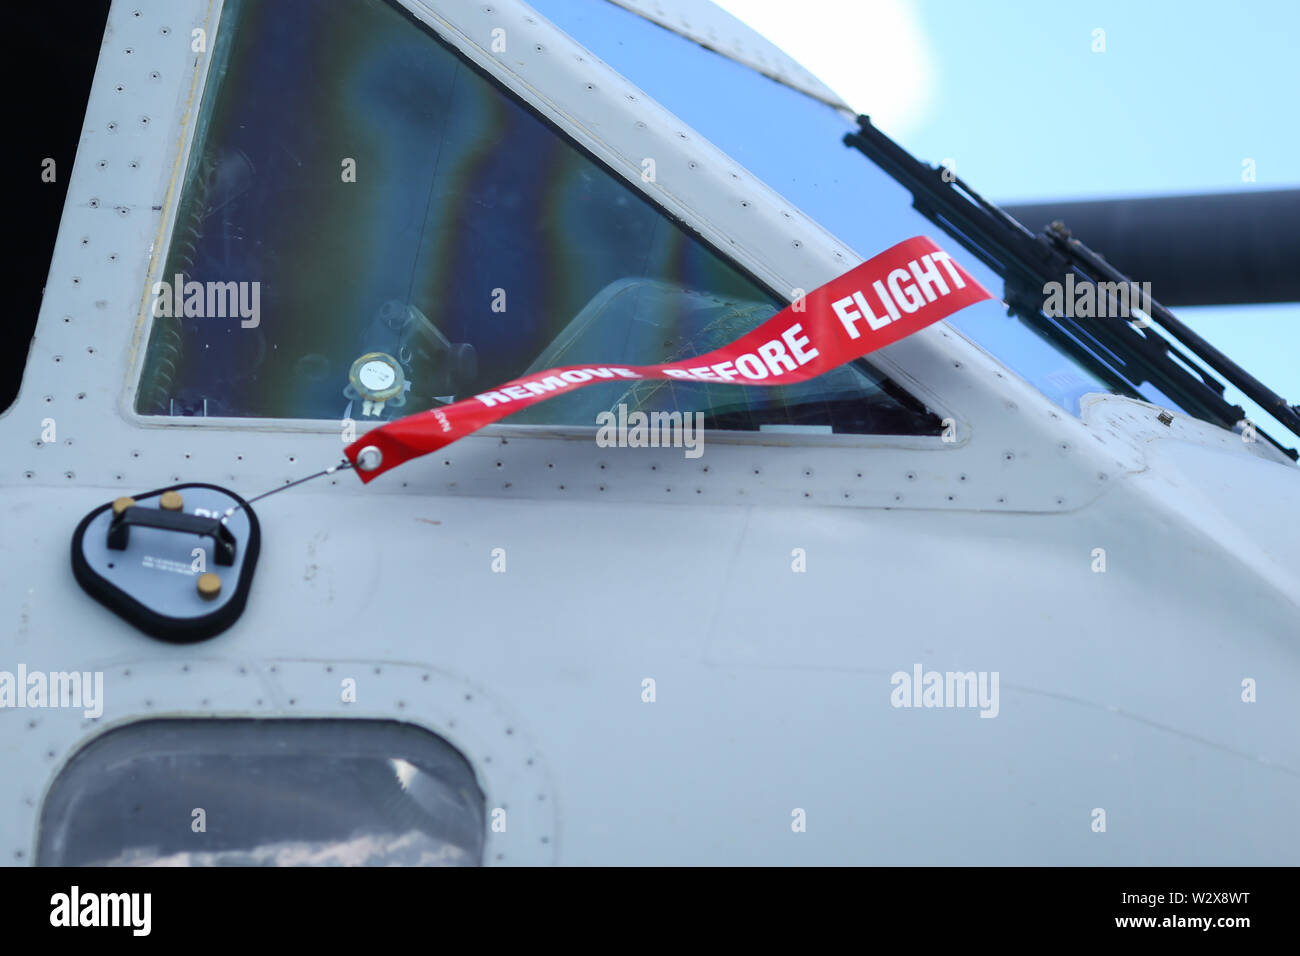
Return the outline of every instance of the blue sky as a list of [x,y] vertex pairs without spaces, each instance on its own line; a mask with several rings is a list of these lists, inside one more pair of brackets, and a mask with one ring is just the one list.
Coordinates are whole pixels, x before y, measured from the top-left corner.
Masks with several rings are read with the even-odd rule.
[[[1300,188],[1300,0],[1253,0],[1238,4],[1192,0],[1089,0],[1085,3],[1046,3],[1041,0],[870,0],[719,0],[721,5],[775,40],[919,157],[933,163],[952,158],[956,173],[993,201],[1137,196]],[[1292,404],[1300,402],[1300,304],[1181,309],[1178,316]],[[1244,405],[1266,429],[1269,423],[1250,403],[1229,389],[1229,399]],[[1256,182],[1242,182],[1245,159],[1254,160]],[[1096,29],[1104,30],[1105,52],[1093,52]],[[790,19],[791,8],[802,12],[797,24]]]

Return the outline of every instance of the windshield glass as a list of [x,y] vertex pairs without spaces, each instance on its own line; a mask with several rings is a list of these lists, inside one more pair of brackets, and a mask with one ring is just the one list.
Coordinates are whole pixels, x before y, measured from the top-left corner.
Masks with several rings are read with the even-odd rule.
[[[583,0],[529,0],[534,7],[790,201],[865,259],[906,237],[921,234],[941,235],[939,227],[912,208],[912,196],[904,187],[841,141],[858,126],[835,108],[773,80],[612,3]],[[1063,349],[994,301],[972,305],[946,320],[1068,411],[1077,414],[1081,395],[1091,392],[1128,391],[1106,383]],[[963,264],[990,290],[1002,289],[1002,279],[972,257]],[[1138,397],[1174,409],[1179,406],[1150,384],[1143,384]],[[1105,365],[1110,356],[1097,357]]]
[[[756,327],[785,304],[461,58],[396,5],[382,0],[227,0],[169,252],[152,298],[153,325],[136,402],[140,414],[378,421],[398,417],[490,389],[525,372],[573,362],[652,364],[704,354]],[[763,389],[675,382],[604,383],[534,406],[507,421],[595,427],[595,414],[626,404],[630,410],[703,411],[706,427],[736,429],[794,426],[853,433],[940,434],[943,424],[909,395],[861,360],[805,384]]]

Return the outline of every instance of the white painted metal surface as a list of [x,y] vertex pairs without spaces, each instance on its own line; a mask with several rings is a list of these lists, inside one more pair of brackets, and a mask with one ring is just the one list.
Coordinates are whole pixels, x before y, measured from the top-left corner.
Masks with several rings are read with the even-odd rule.
[[788,54],[742,21],[712,3],[695,0],[608,0],[633,12],[776,80],[847,112],[852,111],[841,97]]
[[[1146,404],[1099,395],[1076,420],[944,324],[888,348],[877,364],[956,425],[958,441],[878,436],[711,435],[703,459],[685,459],[680,449],[602,450],[589,429],[496,426],[366,487],[345,473],[260,505],[264,549],[247,611],[230,631],[198,647],[165,646],[141,635],[79,591],[68,568],[67,540],[80,515],[116,496],[177,481],[212,481],[249,496],[337,460],[341,447],[332,422],[146,420],[130,412],[149,289],[167,242],[208,55],[190,53],[190,30],[217,30],[219,2],[115,2],[21,394],[0,420],[2,514],[0,669],[104,670],[106,713],[95,723],[70,710],[0,711],[0,853],[8,863],[32,859],[42,797],[77,747],[112,725],[158,716],[354,716],[412,721],[450,740],[473,764],[490,807],[509,807],[509,831],[489,834],[486,863],[1294,863],[1300,856],[1300,697],[1300,564],[1297,473],[1265,447],[1179,416],[1167,427]],[[518,0],[410,0],[418,16],[634,185],[775,289],[815,288],[860,259],[654,103]],[[890,676],[913,668],[1000,672],[1002,696],[996,720],[966,709],[893,708]],[[338,702],[339,674],[358,677],[358,703]],[[503,57],[489,51],[492,28],[520,37]],[[491,549],[506,548],[508,573],[491,572]],[[58,442],[38,441],[45,417],[57,419]],[[657,158],[657,183],[639,179],[644,156]],[[1244,679],[1258,682],[1258,702],[1242,702]],[[807,811],[807,832],[791,832],[793,810]],[[1093,809],[1107,810],[1107,832],[1092,831]],[[792,572],[793,549],[806,553],[807,573]],[[657,701],[642,702],[644,679],[656,681]],[[1107,571],[1094,572],[1095,548],[1106,549]]]

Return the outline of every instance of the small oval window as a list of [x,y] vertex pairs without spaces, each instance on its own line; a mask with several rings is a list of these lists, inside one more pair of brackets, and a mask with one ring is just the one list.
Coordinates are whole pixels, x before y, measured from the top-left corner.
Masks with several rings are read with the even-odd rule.
[[78,752],[54,782],[42,812],[37,860],[39,865],[77,866],[177,865],[182,866],[460,866],[481,864],[486,800],[466,759],[445,741],[418,727],[387,720],[146,720],[108,732]]

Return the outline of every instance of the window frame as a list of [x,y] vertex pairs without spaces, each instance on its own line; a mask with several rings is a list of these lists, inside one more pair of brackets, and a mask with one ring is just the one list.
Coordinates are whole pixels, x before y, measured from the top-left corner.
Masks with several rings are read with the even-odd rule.
[[[628,169],[612,146],[589,135],[540,90],[528,85],[499,58],[493,56],[438,14],[428,0],[384,0],[503,94],[541,122],[566,143],[632,189],[657,212],[763,292],[780,302],[793,302],[759,274],[758,261],[737,240],[726,240],[722,232],[684,201],[671,206],[639,176]],[[178,217],[185,174],[198,141],[198,124],[224,22],[225,0],[217,0],[212,19],[215,28],[207,40],[209,53],[197,65],[191,108],[185,113],[180,147],[169,177],[164,222],[147,272],[136,329],[135,347],[129,364],[119,407],[130,425],[145,428],[187,428],[337,435],[339,428],[337,419],[143,415],[135,409],[155,320],[150,307],[150,290],[163,276]],[[945,423],[952,422],[953,440],[944,441],[942,435],[911,435],[732,430],[706,428],[710,441],[721,444],[779,446],[878,447],[928,449],[961,447],[970,439],[969,421],[932,389],[882,353],[875,353],[866,361]],[[483,427],[476,434],[499,438],[543,438],[591,440],[599,427],[593,422],[590,426],[499,423]],[[660,106],[686,138],[708,141]],[[539,13],[533,11],[529,21],[567,37]],[[356,421],[357,438],[385,423]],[[765,184],[761,184],[774,205],[790,206]],[[827,232],[792,206],[791,212],[833,240]],[[708,144],[718,157],[741,169],[727,154]],[[666,142],[670,135],[666,129],[655,131]],[[857,264],[845,259],[841,273]],[[603,65],[595,53],[587,51],[592,60]]]

